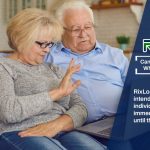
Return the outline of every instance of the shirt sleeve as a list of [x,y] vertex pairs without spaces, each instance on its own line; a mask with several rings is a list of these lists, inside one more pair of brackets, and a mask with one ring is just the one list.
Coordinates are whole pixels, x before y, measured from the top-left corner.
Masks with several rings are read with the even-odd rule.
[[0,120],[6,123],[12,123],[21,122],[21,121],[36,115],[44,113],[46,111],[50,111],[50,108],[51,110],[53,106],[53,102],[50,98],[48,94],[48,92],[44,92],[36,94],[24,96],[19,96],[15,95],[15,89],[14,80],[12,76],[8,71],[3,65],[0,65]]
[[69,115],[73,120],[74,128],[82,126],[85,121],[86,121],[87,115],[88,114],[87,111],[86,106],[82,101],[80,96],[75,92],[73,92],[70,97],[70,101],[69,106],[70,108],[65,114]]
[[127,75],[129,65],[129,61],[128,60],[124,55],[122,52],[121,63],[121,74],[122,80],[124,83]]

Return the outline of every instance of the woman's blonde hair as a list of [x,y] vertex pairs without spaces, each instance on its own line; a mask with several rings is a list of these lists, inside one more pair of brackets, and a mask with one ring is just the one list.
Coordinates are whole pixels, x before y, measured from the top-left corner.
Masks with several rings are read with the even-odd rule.
[[7,33],[9,46],[13,49],[20,51],[21,51],[24,49],[30,48],[37,39],[38,41],[39,35],[48,36],[53,41],[57,41],[61,40],[61,38],[63,31],[62,27],[59,22],[52,17],[48,12],[40,9],[34,8],[27,8],[17,13],[17,15],[12,18],[8,24],[7,29]]

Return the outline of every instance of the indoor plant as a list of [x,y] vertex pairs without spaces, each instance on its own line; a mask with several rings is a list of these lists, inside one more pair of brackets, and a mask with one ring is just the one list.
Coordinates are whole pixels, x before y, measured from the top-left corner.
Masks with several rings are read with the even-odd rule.
[[128,48],[127,47],[130,42],[130,37],[125,35],[121,35],[116,37],[117,41],[119,44],[120,45],[120,49],[124,50]]

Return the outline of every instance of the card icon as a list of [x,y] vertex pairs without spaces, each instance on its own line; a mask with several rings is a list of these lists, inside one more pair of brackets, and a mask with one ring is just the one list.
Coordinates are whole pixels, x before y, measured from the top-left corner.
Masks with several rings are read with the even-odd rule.
[[150,51],[150,39],[143,39],[143,52],[145,52]]

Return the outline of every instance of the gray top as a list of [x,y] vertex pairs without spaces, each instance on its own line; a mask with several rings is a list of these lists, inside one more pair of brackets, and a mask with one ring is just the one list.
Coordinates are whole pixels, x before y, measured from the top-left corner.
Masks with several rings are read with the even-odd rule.
[[54,119],[58,118],[62,114],[67,114],[72,117],[75,128],[82,125],[86,119],[87,115],[87,111],[85,105],[81,101],[80,96],[75,92],[70,95],[65,97],[57,102],[52,101],[48,93],[50,90],[58,86],[64,74],[59,68],[50,64],[31,65],[27,65],[11,59],[3,57],[4,58],[0,58],[0,134],[6,132],[19,130],[23,130],[41,123],[47,122]]

